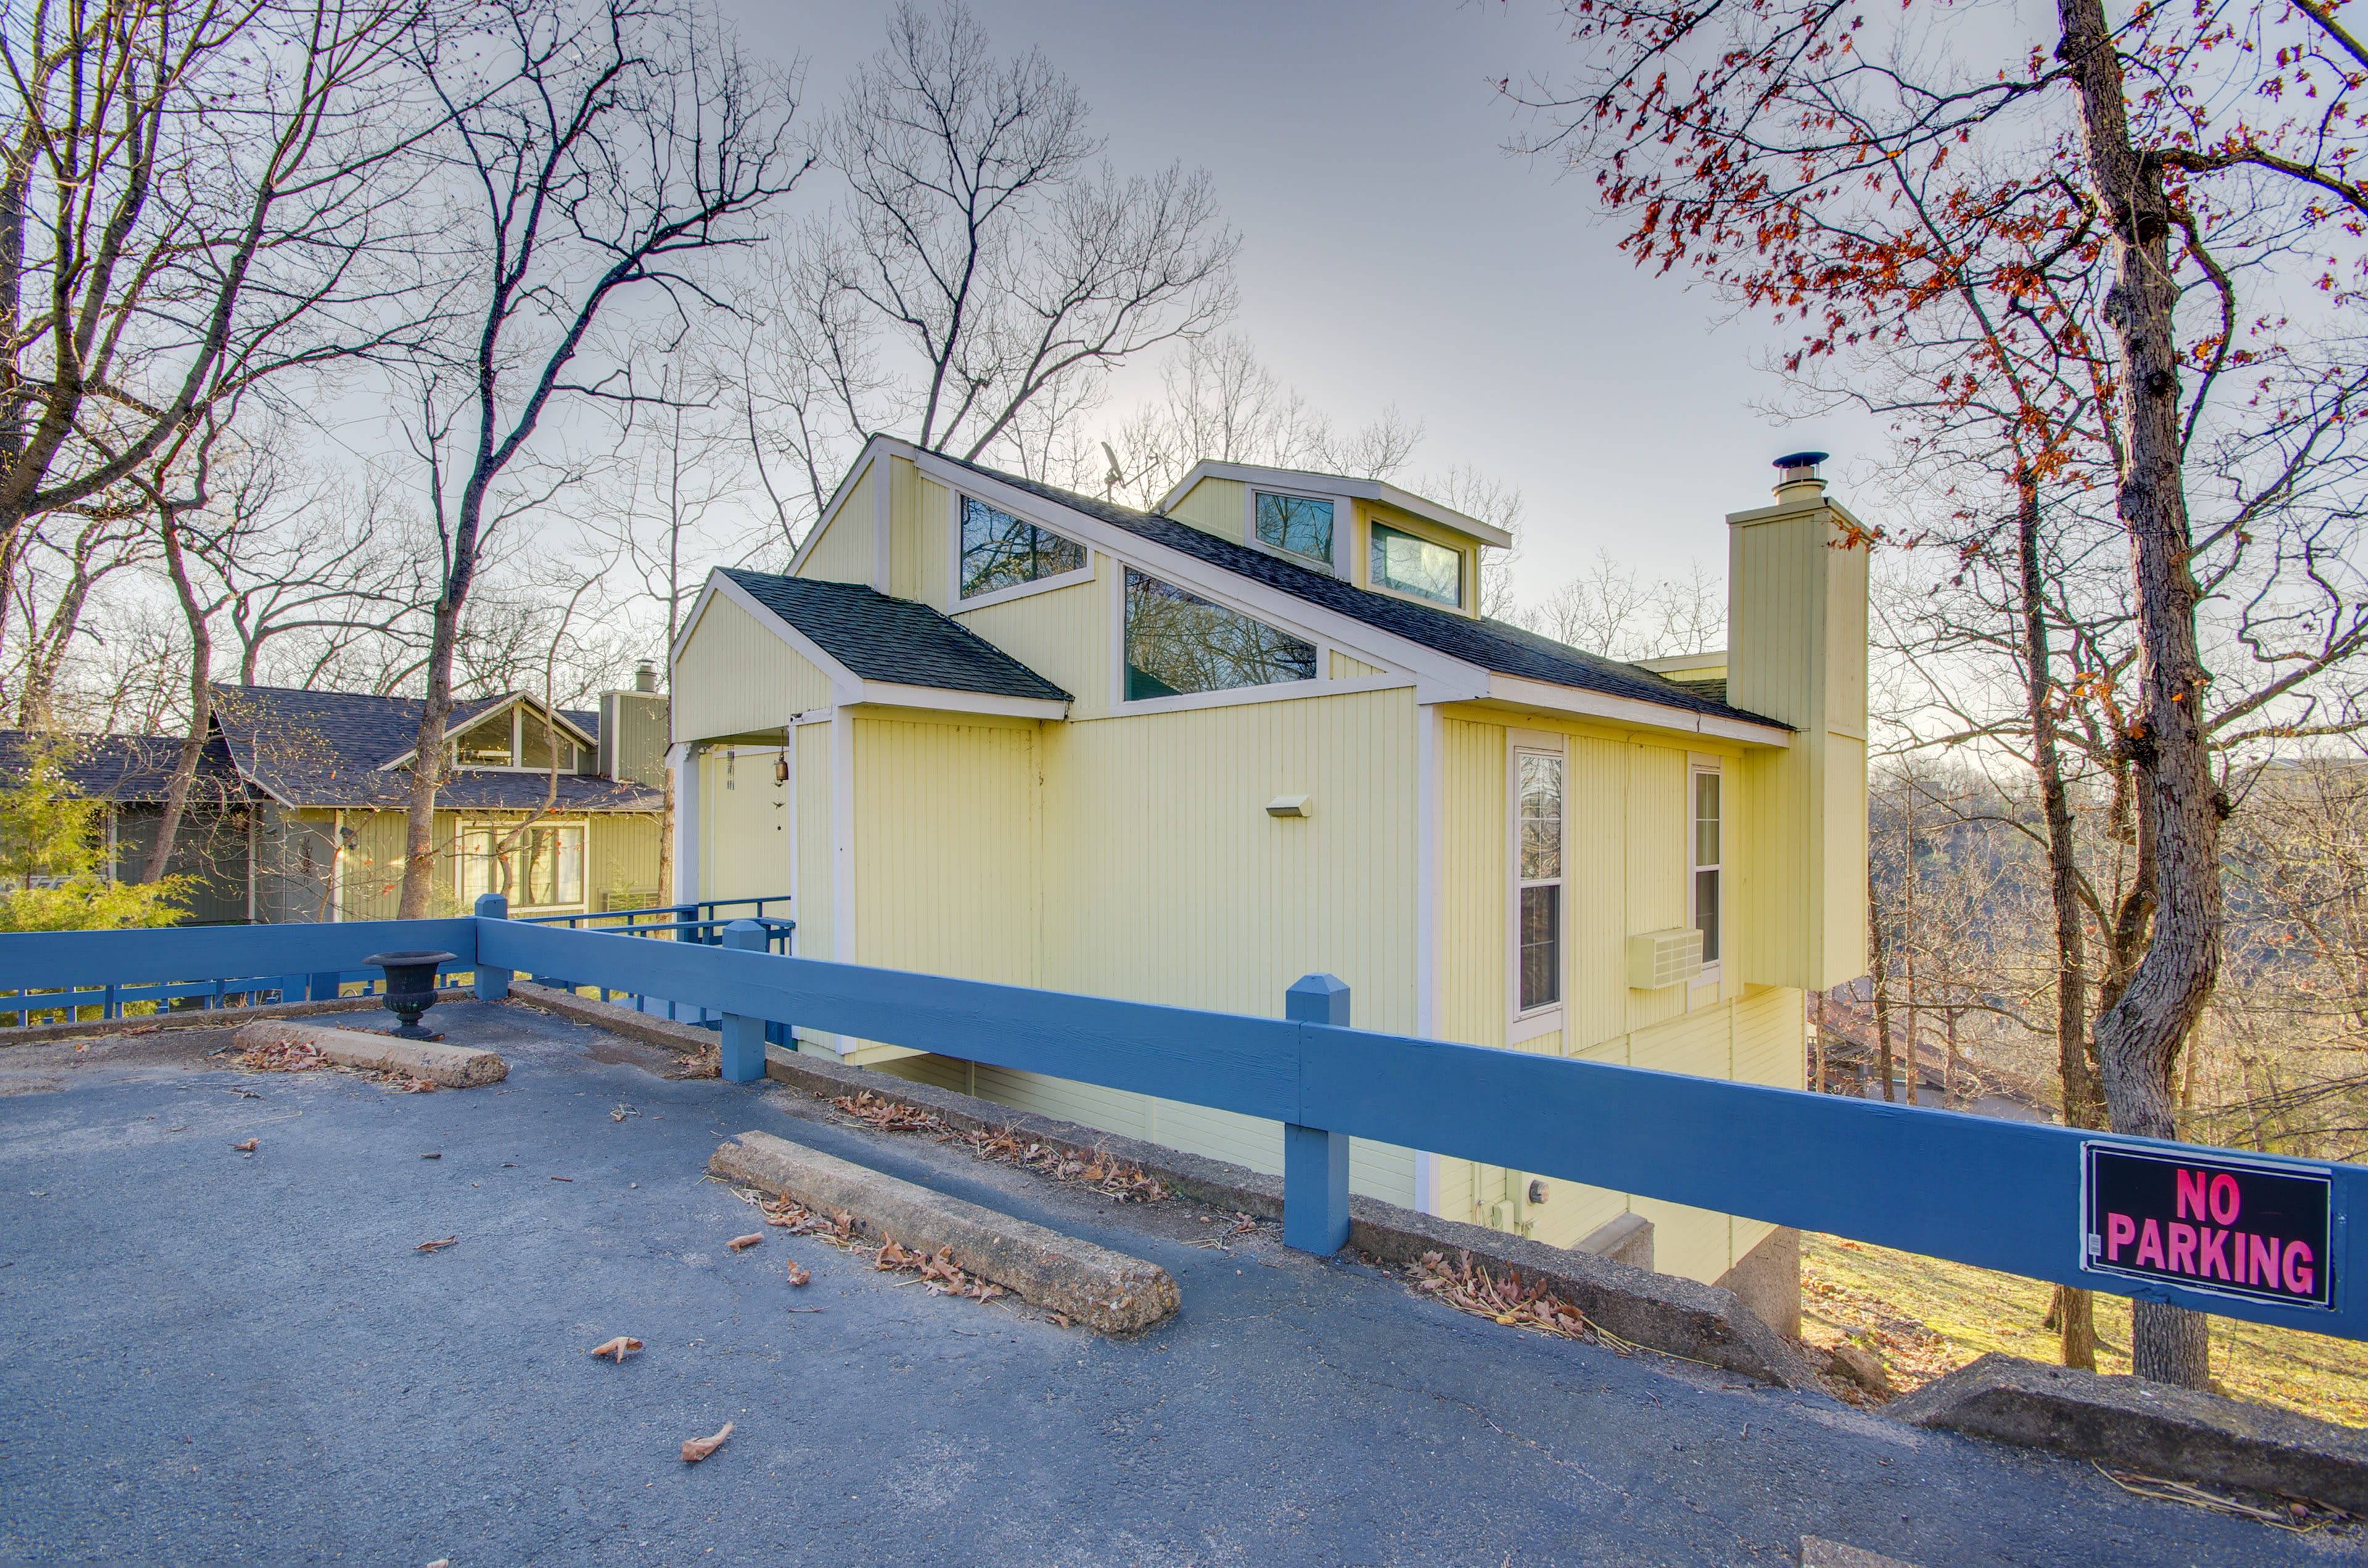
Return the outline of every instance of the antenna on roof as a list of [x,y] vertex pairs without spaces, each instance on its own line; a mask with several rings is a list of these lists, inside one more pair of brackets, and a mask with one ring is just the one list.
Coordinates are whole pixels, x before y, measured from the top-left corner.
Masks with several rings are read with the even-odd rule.
[[1110,465],[1105,476],[1105,500],[1113,500],[1115,489],[1124,482],[1124,477],[1118,459],[1110,443],[1106,440],[1099,443]]

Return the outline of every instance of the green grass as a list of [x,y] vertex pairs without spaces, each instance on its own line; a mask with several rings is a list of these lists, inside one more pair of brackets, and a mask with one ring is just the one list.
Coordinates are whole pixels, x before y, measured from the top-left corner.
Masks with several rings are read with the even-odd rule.
[[[1995,1350],[2051,1363],[2060,1358],[2056,1331],[2043,1326],[2053,1288],[2043,1282],[1818,1234],[1804,1234],[1802,1244],[1805,1339],[1828,1346],[1846,1336],[1880,1354],[1905,1390]],[[2368,1344],[2214,1317],[2212,1325],[2212,1369],[2225,1392],[2353,1426],[2368,1426]],[[2125,1298],[2096,1296],[2099,1372],[2129,1371],[2130,1304]]]

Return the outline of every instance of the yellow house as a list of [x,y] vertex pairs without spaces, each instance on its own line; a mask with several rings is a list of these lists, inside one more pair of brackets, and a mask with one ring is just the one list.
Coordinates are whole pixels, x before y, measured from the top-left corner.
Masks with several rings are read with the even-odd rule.
[[[1383,483],[1204,461],[1148,515],[875,437],[784,575],[713,572],[671,656],[679,898],[792,892],[801,953],[843,961],[1275,1017],[1298,976],[1328,971],[1352,986],[1355,1022],[1375,1029],[1788,1086],[1803,1083],[1804,994],[1864,971],[1866,560],[1848,515],[1826,497],[1813,453],[1786,460],[1774,505],[1731,516],[1729,649],[1647,667],[1597,657],[1479,615],[1482,550],[1511,541],[1490,526]],[[1435,1214],[1634,1259],[1706,1281],[1797,1278],[1795,1239],[1764,1224],[1394,1146],[1356,1144],[1354,1189]],[[965,1062],[957,1038],[931,1053],[799,1030],[800,1049],[1276,1172],[1280,1124]]]

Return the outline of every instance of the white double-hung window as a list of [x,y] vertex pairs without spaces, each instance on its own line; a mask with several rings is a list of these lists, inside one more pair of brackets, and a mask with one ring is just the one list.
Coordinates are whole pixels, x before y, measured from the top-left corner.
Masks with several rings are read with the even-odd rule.
[[1690,770],[1691,828],[1690,839],[1691,884],[1689,895],[1692,924],[1702,935],[1702,960],[1706,973],[1719,964],[1723,949],[1723,826],[1722,772],[1715,767],[1696,763]]
[[1514,1012],[1517,1019],[1539,1017],[1561,1006],[1565,912],[1565,762],[1562,752],[1517,745],[1512,754],[1514,832],[1513,963]]

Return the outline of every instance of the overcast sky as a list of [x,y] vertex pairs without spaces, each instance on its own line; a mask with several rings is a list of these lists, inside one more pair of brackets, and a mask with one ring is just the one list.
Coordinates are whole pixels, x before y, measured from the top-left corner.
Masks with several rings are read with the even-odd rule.
[[[1724,572],[1724,513],[1767,501],[1774,456],[1806,447],[1834,451],[1832,473],[1879,441],[1880,430],[1854,418],[1782,426],[1754,410],[1780,390],[1760,365],[1775,335],[1759,321],[1729,321],[1717,298],[1680,278],[1639,274],[1616,250],[1616,233],[1591,215],[1585,182],[1502,151],[1520,127],[1493,84],[1554,69],[1571,51],[1548,6],[1423,0],[1201,0],[1159,6],[1098,0],[971,0],[1002,55],[1035,43],[1081,86],[1120,172],[1147,172],[1174,159],[1210,170],[1227,217],[1243,234],[1238,323],[1267,364],[1346,427],[1362,424],[1392,403],[1429,431],[1410,472],[1465,462],[1525,492],[1524,597],[1533,597],[1583,566],[1600,546],[1655,572],[1681,570],[1690,559]],[[833,101],[855,63],[881,47],[886,5],[742,0],[732,7],[750,52],[807,59],[807,103],[817,109]],[[1150,365],[1120,387],[1114,409],[1133,403]]]

